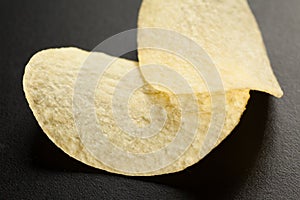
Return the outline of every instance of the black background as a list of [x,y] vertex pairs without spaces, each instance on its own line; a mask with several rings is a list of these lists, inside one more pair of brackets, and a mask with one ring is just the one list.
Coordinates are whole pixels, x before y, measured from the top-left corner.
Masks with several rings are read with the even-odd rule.
[[[299,187],[300,183],[299,133],[300,67],[300,0],[250,0],[249,2],[261,28],[274,71],[285,93],[283,99],[277,99],[266,94],[258,92],[251,92],[252,97],[239,125],[226,140],[203,160],[182,172],[173,174],[153,177],[126,177],[91,168],[67,156],[52,143],[41,130],[32,114],[24,97],[22,89],[22,77],[25,65],[33,54],[39,50],[52,47],[75,46],[90,50],[108,37],[125,30],[136,27],[138,10],[141,0],[50,0],[11,1],[0,0],[1,32],[0,57],[1,91],[0,96],[1,110],[0,127],[0,199],[121,199],[204,199],[300,199]],[[124,57],[136,60],[136,51]]]

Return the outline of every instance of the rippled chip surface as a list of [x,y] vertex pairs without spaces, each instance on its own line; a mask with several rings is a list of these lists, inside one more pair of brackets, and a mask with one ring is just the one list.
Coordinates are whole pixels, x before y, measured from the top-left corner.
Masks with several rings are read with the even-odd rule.
[[[132,61],[114,57],[101,53],[89,52],[76,48],[49,49],[36,53],[26,66],[23,82],[25,94],[34,115],[42,129],[55,144],[70,156],[88,165],[114,173],[129,175],[149,176],[176,172],[184,169],[196,163],[227,137],[238,123],[248,101],[250,90],[258,90],[270,93],[278,97],[282,96],[282,92],[272,71],[258,27],[246,0],[209,0],[144,0],[139,15],[139,28],[153,28],[172,31],[194,41],[205,53],[201,53],[179,41],[167,42],[177,37],[171,34],[151,34],[151,31],[140,31],[138,35],[138,47],[166,45],[185,55],[196,58],[201,62],[196,62],[199,72],[188,60],[173,53],[155,49],[142,49],[138,51],[139,63]],[[189,88],[185,90],[173,91],[181,87],[178,77],[164,74],[162,68],[154,66],[165,66],[176,73],[186,81]],[[80,85],[80,80],[88,84],[97,78],[99,71],[97,67],[113,60],[114,61],[99,77],[94,88],[84,84]],[[209,75],[212,69],[216,70],[222,82],[222,87],[207,87],[207,80],[214,84],[216,77]],[[161,81],[170,79],[170,88],[152,81],[158,77],[162,77]]]

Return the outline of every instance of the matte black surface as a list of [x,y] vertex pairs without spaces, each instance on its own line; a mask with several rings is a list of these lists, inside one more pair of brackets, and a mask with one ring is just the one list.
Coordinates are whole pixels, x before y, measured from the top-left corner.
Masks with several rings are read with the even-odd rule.
[[[1,107],[0,128],[0,199],[140,199],[199,199],[203,197],[213,199],[300,199],[299,187],[300,183],[299,133],[300,67],[300,0],[250,0],[250,4],[260,25],[274,70],[285,93],[283,99],[277,99],[266,94],[254,92],[240,124],[228,138],[202,161],[182,172],[173,174],[147,178],[119,176],[91,168],[67,156],[52,143],[41,130],[29,108],[22,90],[22,77],[25,65],[33,54],[39,50],[51,47],[76,46],[90,50],[100,42],[118,32],[136,27],[137,15],[141,0],[51,0],[11,1],[0,0],[1,29],[0,34],[1,42],[0,47],[1,85],[0,102]],[[136,59],[136,53],[127,54],[127,58]]]

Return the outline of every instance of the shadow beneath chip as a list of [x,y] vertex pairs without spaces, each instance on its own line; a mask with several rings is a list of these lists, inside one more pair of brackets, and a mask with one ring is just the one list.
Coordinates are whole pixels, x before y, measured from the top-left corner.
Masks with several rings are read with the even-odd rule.
[[56,146],[39,127],[35,132],[36,137],[33,144],[32,151],[32,163],[34,167],[46,170],[61,172],[61,171],[68,172],[78,172],[97,173],[101,172],[101,170],[90,167],[84,164],[69,156]]
[[154,182],[171,186],[185,190],[200,198],[206,197],[210,199],[222,199],[225,197],[230,199],[234,197],[225,196],[230,194],[234,194],[234,191],[238,191],[245,181],[254,167],[260,151],[263,142],[265,127],[265,125],[268,115],[269,96],[266,94],[258,92],[251,92],[251,97],[247,106],[247,109],[244,113],[240,123],[228,137],[216,148],[207,156],[198,163],[181,172],[165,175],[150,177],[139,177],[136,179]]
[[46,170],[56,171],[104,174],[109,174],[117,178],[121,177],[127,179],[131,179],[149,182],[157,183],[180,189],[199,197],[205,197],[221,199],[228,194],[234,194],[234,191],[238,191],[249,175],[255,165],[256,161],[259,156],[264,137],[265,123],[268,117],[269,96],[263,93],[257,92],[251,92],[251,97],[241,121],[231,134],[215,149],[207,156],[198,163],[181,172],[170,174],[151,177],[126,177],[119,175],[111,174],[107,172],[90,167],[70,157],[52,143],[42,131],[41,129],[35,130],[37,131],[35,140],[32,151],[33,157],[33,165],[38,168]]

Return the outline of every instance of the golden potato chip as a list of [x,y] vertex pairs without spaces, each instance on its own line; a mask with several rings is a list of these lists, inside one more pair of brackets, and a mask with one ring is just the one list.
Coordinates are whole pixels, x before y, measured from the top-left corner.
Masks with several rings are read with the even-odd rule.
[[42,51],[33,56],[26,67],[23,82],[25,94],[33,113],[42,129],[55,144],[70,156],[88,165],[111,172],[128,175],[156,175],[180,171],[196,163],[221,142],[237,125],[249,99],[249,90],[258,90],[270,93],[278,97],[282,96],[282,92],[272,71],[259,29],[246,1],[226,0],[222,1],[216,0],[207,1],[201,0],[144,0],[140,11],[139,20],[138,47],[139,63],[114,57],[101,53],[89,52],[75,48],[50,49]]
[[[105,139],[94,133],[93,126],[89,126],[89,131],[81,133],[76,116],[76,106],[80,105],[74,102],[74,97],[78,76],[83,65],[96,66],[100,63],[114,58],[102,53],[91,53],[75,48],[62,48],[60,49],[51,49],[42,51],[33,56],[26,67],[23,82],[25,94],[33,113],[42,129],[55,144],[70,156],[88,165],[111,172],[129,175],[155,175],[179,171],[199,161],[203,156],[200,151],[211,121],[212,111],[211,98],[209,93],[200,93],[196,95],[198,111],[190,110],[183,114],[184,108],[190,106],[193,94],[175,95],[170,92],[164,92],[158,91],[145,84],[134,91],[126,103],[128,107],[128,119],[137,127],[146,127],[150,124],[160,120],[165,119],[162,129],[158,133],[144,137],[135,137],[135,129],[130,133],[120,127],[120,123],[116,119],[114,110],[123,114],[122,104],[114,104],[114,96],[126,100],[121,91],[126,91],[126,87],[131,87],[131,82],[127,85],[122,83],[122,78],[138,68],[136,62],[118,58],[105,72],[97,84],[94,97],[95,113],[103,134],[108,141],[120,151],[128,153],[127,163],[110,153],[110,148],[103,152]],[[226,114],[225,122],[217,144],[227,136],[237,124],[249,98],[249,90],[241,90],[237,89],[226,92],[226,100],[225,104]],[[178,140],[173,149],[165,152],[163,160],[178,158],[168,165],[155,169],[153,165],[159,165],[161,160],[154,162],[146,162],[146,156],[153,152],[166,149],[175,140],[176,134],[181,127],[182,120],[190,126],[194,117],[199,121],[195,135],[190,145],[185,148],[179,156],[175,154],[185,141]],[[135,78],[135,83],[143,83],[143,78],[137,73],[132,73]],[[134,155],[139,154],[141,159],[145,158],[145,162],[135,162]],[[97,71],[87,70],[87,75],[92,78]],[[99,159],[94,150],[104,154],[104,160]],[[86,145],[84,141],[86,135],[93,146]],[[156,109],[150,110],[152,105],[160,105]],[[190,129],[185,129],[186,134],[193,134]],[[92,54],[93,59],[87,59]],[[185,113],[186,117],[181,119]],[[141,169],[152,169],[147,171]],[[179,105],[179,98],[182,103]],[[121,94],[116,94],[117,90]],[[221,95],[216,93],[211,95]]]
[[[226,91],[233,89],[243,89],[264,91],[279,97],[283,94],[279,85],[271,69],[270,64],[258,26],[246,0],[169,0],[144,0],[140,10],[138,24],[138,28],[153,28],[172,31],[170,34],[157,34],[157,31],[146,31],[140,30],[138,36],[138,43],[139,49],[138,54],[140,66],[145,66],[151,64],[157,64],[167,66],[171,68],[186,78],[196,93],[207,91],[204,79],[212,80],[216,77],[208,77],[209,71],[216,67],[219,73]],[[179,44],[174,46],[177,52],[181,52],[181,54],[192,55],[198,52],[198,49],[193,48],[188,44],[184,44],[184,39],[178,39],[177,34],[181,34],[183,38],[185,37],[192,40],[211,58],[212,63],[208,63],[204,62],[206,58],[205,53],[199,55],[203,61],[202,63],[196,63],[197,67],[176,55],[161,49],[143,48],[150,45],[155,46],[162,46],[161,43],[167,41],[165,46],[173,47],[174,43]],[[141,70],[146,80],[152,76],[152,71],[143,69]],[[194,68],[200,69],[200,75]]]

